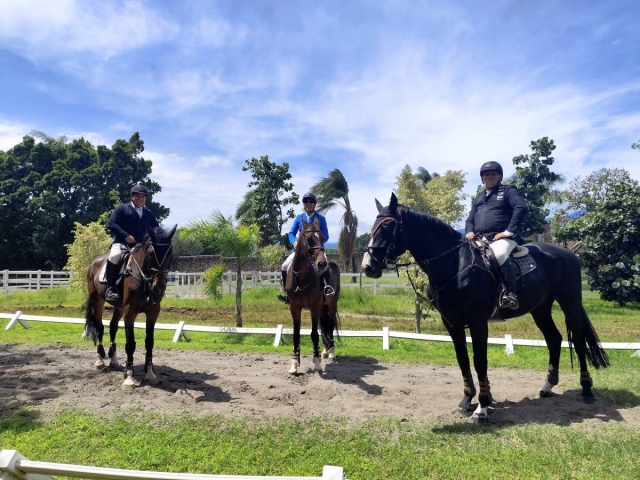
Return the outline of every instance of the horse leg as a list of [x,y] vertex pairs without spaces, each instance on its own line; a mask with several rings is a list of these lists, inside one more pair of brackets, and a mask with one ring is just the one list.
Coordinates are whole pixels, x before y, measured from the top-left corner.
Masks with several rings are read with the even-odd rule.
[[145,364],[144,368],[145,374],[145,381],[152,385],[156,385],[159,383],[157,378],[153,371],[152,355],[154,344],[154,332],[155,324],[160,312],[160,304],[155,304],[147,314],[146,328],[145,347],[146,350],[145,355]]
[[539,396],[545,398],[551,396],[552,388],[559,383],[559,365],[561,350],[562,335],[557,328],[553,320],[551,313],[554,300],[551,297],[531,312],[534,321],[543,335],[549,351],[549,364],[547,377],[544,385],[539,391]]
[[460,328],[452,328],[443,318],[443,323],[453,341],[456,357],[461,370],[464,384],[463,397],[458,406],[458,411],[463,414],[468,415],[472,409],[472,400],[476,394],[476,390],[471,372],[470,365],[466,343],[466,334],[464,329]]
[[110,339],[110,344],[109,348],[108,355],[110,359],[109,368],[116,368],[120,366],[116,353],[117,351],[116,341],[116,337],[119,326],[119,322],[123,314],[123,310],[120,308],[114,308],[114,312],[110,321],[109,329]]
[[295,305],[293,301],[290,305],[290,310],[293,322],[293,351],[290,370],[287,372],[292,375],[297,375],[298,371],[297,369],[300,365],[300,337],[301,315],[302,307]]
[[134,324],[137,313],[130,305],[125,308],[125,326],[126,342],[125,349],[127,357],[125,372],[125,379],[121,387],[126,390],[131,390],[137,386],[139,386],[139,382],[135,381],[133,369],[133,359],[136,347],[134,328]]
[[323,371],[321,363],[319,345],[319,336],[318,332],[319,320],[319,307],[314,309],[310,309],[311,315],[311,337],[313,345],[313,355],[314,371],[320,373]]
[[470,327],[470,332],[472,340],[473,350],[474,365],[478,379],[480,391],[478,398],[479,404],[472,416],[473,420],[479,423],[488,423],[488,408],[493,401],[491,393],[489,380],[487,375],[488,367],[487,353],[488,353],[488,321],[478,321]]
[[582,396],[584,403],[591,404],[595,402],[595,397],[592,391],[593,382],[587,367],[586,352],[587,347],[583,327],[583,315],[586,315],[581,304],[574,302],[570,303],[558,301],[565,315],[567,327],[569,331],[568,339],[572,343],[578,358],[580,369],[580,384],[582,388]]
[[320,312],[320,323],[323,343],[324,347],[321,356],[324,359],[335,359],[335,346],[333,334],[335,327],[335,307],[333,308],[329,305],[322,305]]

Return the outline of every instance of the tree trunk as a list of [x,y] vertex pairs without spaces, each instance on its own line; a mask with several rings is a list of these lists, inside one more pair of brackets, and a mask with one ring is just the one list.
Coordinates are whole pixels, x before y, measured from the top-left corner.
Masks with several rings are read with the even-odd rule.
[[421,333],[421,325],[422,309],[420,300],[417,298],[414,299],[415,307],[415,325],[416,333]]
[[[350,263],[351,261],[351,269],[352,273],[356,274],[357,273],[355,261],[355,253],[352,253]],[[351,280],[351,283],[357,283],[357,277],[354,275]]]
[[236,295],[235,302],[236,324],[237,327],[242,327],[242,308],[241,304],[242,290],[243,281],[242,280],[242,266],[240,262],[238,262],[237,267],[237,272]]

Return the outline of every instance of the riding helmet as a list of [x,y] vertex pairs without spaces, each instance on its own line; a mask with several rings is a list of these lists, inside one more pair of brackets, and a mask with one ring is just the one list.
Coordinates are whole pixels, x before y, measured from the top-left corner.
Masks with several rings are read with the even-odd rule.
[[483,173],[487,171],[495,171],[501,176],[503,176],[503,170],[501,165],[497,162],[493,161],[488,161],[490,162],[486,162],[481,166],[480,171],[480,175],[481,177]]
[[303,195],[305,196],[302,197],[302,201],[304,204],[305,200],[311,200],[315,203],[317,203],[317,201],[316,197],[313,193],[309,192]]
[[135,193],[139,193],[148,196],[148,190],[145,186],[138,184],[132,187],[130,191],[130,195],[132,195]]

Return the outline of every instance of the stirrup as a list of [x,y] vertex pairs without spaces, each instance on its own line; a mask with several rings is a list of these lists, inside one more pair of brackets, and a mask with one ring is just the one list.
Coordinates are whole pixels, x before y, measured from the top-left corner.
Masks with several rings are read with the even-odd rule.
[[120,296],[118,292],[115,287],[109,287],[106,292],[105,295],[105,301],[113,305],[118,303],[120,300]]
[[324,295],[327,297],[335,295],[335,291],[331,285],[325,285],[324,288]]
[[519,303],[517,298],[514,294],[506,293],[500,296],[499,305],[502,308],[513,309],[515,310],[519,308]]

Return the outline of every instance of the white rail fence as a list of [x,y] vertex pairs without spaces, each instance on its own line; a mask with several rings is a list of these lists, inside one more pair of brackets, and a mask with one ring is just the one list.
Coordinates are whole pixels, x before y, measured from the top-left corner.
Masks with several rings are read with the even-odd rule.
[[[282,323],[272,328],[232,327],[222,327],[195,325],[188,325],[183,320],[176,324],[168,324],[156,323],[155,330],[174,330],[173,343],[178,343],[182,337],[185,341],[190,341],[189,332],[225,333],[230,334],[253,334],[274,335],[273,347],[281,345],[283,335],[293,335],[293,328],[285,328]],[[451,337],[447,335],[423,334],[394,331],[385,326],[380,330],[366,330],[340,331],[340,337],[359,337],[382,338],[382,350],[390,350],[390,338],[430,341],[452,342]],[[24,315],[20,310],[13,314],[5,313],[0,313],[0,319],[10,319],[4,330],[13,329],[18,324],[27,329],[31,328],[29,321],[78,324],[84,324],[85,320],[80,318],[40,316],[36,315]],[[514,339],[511,334],[505,334],[504,338],[488,338],[488,344],[505,346],[505,353],[509,355],[514,353],[516,346],[546,347],[545,340]],[[633,356],[640,356],[640,342],[610,342],[601,344],[606,350],[634,350]],[[134,328],[145,329],[147,325],[143,322],[134,322]],[[312,329],[301,329],[301,335],[310,335]],[[562,341],[562,348],[569,348],[568,341]],[[104,326],[109,326],[109,319],[103,321]],[[124,321],[119,321],[119,327],[124,327]],[[467,336],[467,342],[471,342],[471,338]]]
[[178,480],[325,480],[345,480],[342,467],[334,466],[323,466],[322,477],[274,476],[212,475],[128,470],[47,462],[33,461],[27,459],[14,450],[1,450],[0,455],[0,480],[55,480],[55,475],[75,478],[90,479],[135,480],[153,480],[157,479]]
[[[1,270],[0,275],[0,292],[7,294],[27,290],[37,290],[65,286],[69,285],[71,273],[66,271],[19,271]],[[204,284],[203,273],[176,272],[168,273],[167,296],[181,298],[204,298]],[[243,291],[252,288],[263,286],[274,286],[279,287],[281,283],[281,272],[245,271],[241,273],[243,286]],[[372,289],[374,294],[382,294],[384,289],[395,288],[407,288],[395,273],[384,273],[382,279],[363,279],[362,288]],[[223,274],[223,294],[235,294],[237,279],[237,272],[228,271]],[[352,283],[353,278],[359,279],[359,274],[341,273],[341,288],[360,287],[360,282]],[[392,277],[396,279],[394,283],[390,280]]]

